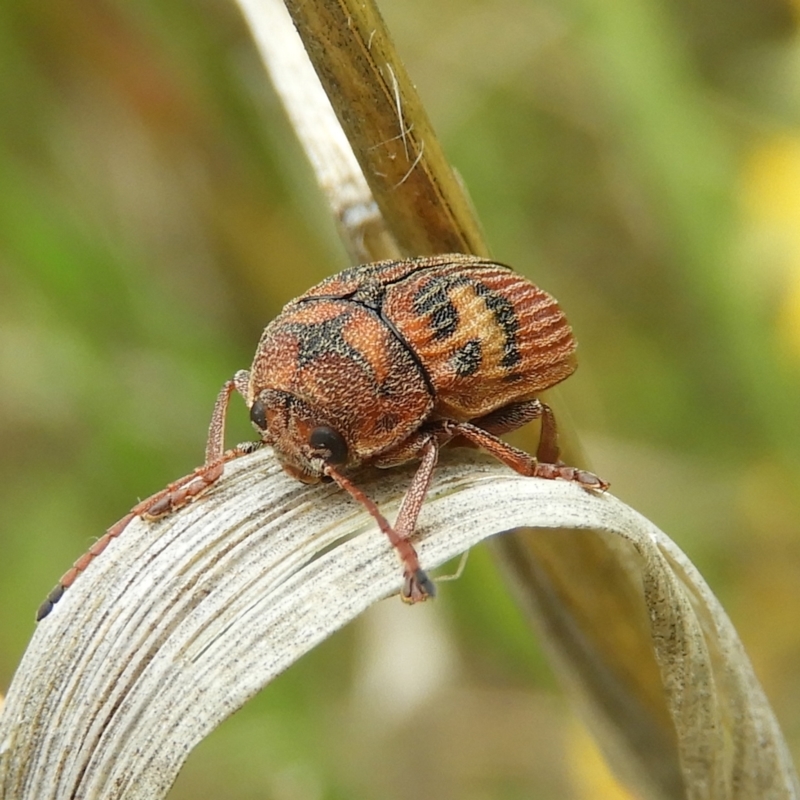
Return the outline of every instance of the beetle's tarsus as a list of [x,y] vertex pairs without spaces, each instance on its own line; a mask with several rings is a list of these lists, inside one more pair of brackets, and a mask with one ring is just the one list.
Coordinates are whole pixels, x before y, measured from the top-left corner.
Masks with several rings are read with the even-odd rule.
[[425,601],[436,596],[436,588],[434,583],[423,569],[419,568],[413,572],[407,571],[404,574],[404,582],[401,594],[401,599],[408,604],[412,604]]
[[609,483],[593,473],[582,470],[576,470],[573,481],[578,483],[583,488],[594,491],[604,492],[610,487]]

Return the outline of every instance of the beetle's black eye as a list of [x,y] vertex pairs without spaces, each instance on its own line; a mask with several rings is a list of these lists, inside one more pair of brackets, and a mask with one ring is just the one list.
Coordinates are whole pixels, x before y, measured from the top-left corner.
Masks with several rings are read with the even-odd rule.
[[256,400],[250,408],[250,419],[261,431],[265,430],[267,426],[266,419],[266,411],[264,403],[260,400]]
[[327,450],[330,454],[325,460],[331,464],[336,465],[343,464],[347,461],[348,453],[348,449],[347,444],[341,434],[332,428],[325,426],[319,426],[312,431],[309,438],[309,442],[312,448]]

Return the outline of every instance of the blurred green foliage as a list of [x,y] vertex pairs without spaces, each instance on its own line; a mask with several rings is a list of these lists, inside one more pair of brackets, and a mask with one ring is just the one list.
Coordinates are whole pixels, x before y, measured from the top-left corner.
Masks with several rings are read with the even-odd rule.
[[[697,563],[733,617],[797,757],[800,753],[800,368],[800,44],[797,6],[778,0],[469,0],[458,4],[408,0],[381,5],[450,156],[472,194],[494,252],[558,296],[581,340],[581,369],[562,389],[597,471],[612,481],[614,492],[666,529]],[[0,9],[0,687],[7,687],[33,626],[33,610],[73,559],[134,503],[200,463],[216,390],[235,370],[247,366],[262,328],[290,298],[346,263],[330,222],[233,3],[78,0],[65,4],[6,0]],[[171,797],[405,797],[422,787],[442,798],[613,796],[586,778],[584,747],[554,690],[552,676],[483,552],[476,552],[460,582],[443,585],[442,600],[425,610],[378,611],[310,654],[193,753]],[[233,405],[229,441],[252,438],[243,409]]]

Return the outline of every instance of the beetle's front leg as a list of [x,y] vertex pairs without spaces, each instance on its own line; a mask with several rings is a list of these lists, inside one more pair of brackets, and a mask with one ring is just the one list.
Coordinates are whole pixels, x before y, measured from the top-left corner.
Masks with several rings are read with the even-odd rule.
[[36,617],[37,622],[47,616],[66,590],[89,565],[98,556],[103,552],[111,540],[119,536],[136,516],[149,520],[154,520],[182,507],[204,492],[219,479],[227,462],[258,449],[263,442],[247,442],[224,452],[224,441],[225,419],[231,394],[235,389],[244,395],[246,391],[248,375],[247,371],[239,371],[231,380],[227,381],[217,397],[209,429],[205,463],[191,473],[135,505],[130,512],[108,529],[72,566],[62,577],[38,609]]
[[[416,554],[409,540],[414,531],[418,517],[431,483],[433,472],[437,463],[439,446],[435,438],[431,436],[425,440],[420,449],[420,464],[404,497],[395,524],[395,530],[398,537],[413,552],[416,559]],[[406,571],[404,585],[401,597],[405,602],[412,603],[427,599],[428,596],[435,596],[435,585],[423,570],[418,567],[416,572]]]
[[429,487],[438,456],[439,443],[437,433],[419,431],[393,449],[383,454],[372,463],[379,468],[389,468],[420,458],[420,464],[404,497],[395,525],[390,525],[373,501],[332,465],[326,465],[325,472],[356,500],[369,511],[396,551],[404,567],[404,582],[400,598],[405,602],[414,604],[435,596],[435,584],[421,567],[417,553],[410,540],[419,514]]
[[[413,490],[414,483],[404,499],[397,522],[404,525],[403,532],[397,526],[391,526],[373,501],[344,475],[329,463],[325,468],[325,473],[330,477],[355,500],[367,509],[394,548],[404,567],[404,582],[400,597],[404,602],[413,603],[420,602],[435,596],[435,585],[420,565],[418,556],[409,538],[431,476],[424,477],[424,490],[419,500],[411,505],[416,505],[416,512],[409,515],[408,504],[410,494],[417,497],[418,493]],[[423,471],[426,460],[430,461],[431,457],[429,454],[415,475],[415,480]],[[429,468],[431,472],[436,459],[434,449],[433,462]]]

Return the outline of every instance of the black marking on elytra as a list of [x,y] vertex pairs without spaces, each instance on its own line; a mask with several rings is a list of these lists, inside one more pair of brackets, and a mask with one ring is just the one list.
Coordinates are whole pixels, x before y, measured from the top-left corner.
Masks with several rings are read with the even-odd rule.
[[512,303],[505,297],[479,282],[475,282],[474,286],[477,295],[483,299],[488,310],[493,314],[495,321],[502,331],[505,339],[504,346],[504,354],[500,362],[501,367],[510,368],[521,362],[521,356],[518,345],[517,336],[519,329],[519,322]]
[[475,374],[480,367],[482,358],[482,349],[480,340],[476,339],[471,339],[453,353],[450,360],[451,365],[458,377],[465,378]]
[[453,282],[434,278],[425,283],[416,293],[413,299],[413,312],[420,316],[429,315],[429,323],[433,332],[433,338],[439,340],[448,338],[455,333],[459,325],[459,315],[457,309],[448,296],[448,291]]
[[352,315],[348,312],[344,311],[332,319],[311,323],[292,322],[284,325],[283,329],[295,337],[298,345],[297,366],[301,368],[328,354],[338,355],[359,365],[371,378],[377,384],[372,366],[362,353],[350,345],[344,337],[343,330]]
[[[380,302],[359,302],[358,296],[359,290],[346,297],[341,297],[333,295],[321,295],[304,298],[299,302],[306,303],[323,301],[350,302],[355,303],[370,313],[386,327],[409,355],[417,368],[432,398],[436,396],[436,389],[430,376],[416,352],[390,319],[385,314],[382,307],[385,292],[378,298]],[[357,273],[360,268],[352,268],[352,272]],[[308,327],[299,323],[290,323],[302,327]],[[339,331],[339,337],[344,345],[346,345]],[[364,363],[364,359],[359,356],[359,363]],[[355,353],[351,347],[347,352]],[[339,350],[335,352],[343,352]]]
[[434,339],[446,339],[453,335],[457,330],[459,326],[459,315],[455,306],[449,300],[446,303],[436,309],[431,316],[430,324],[433,330]]

